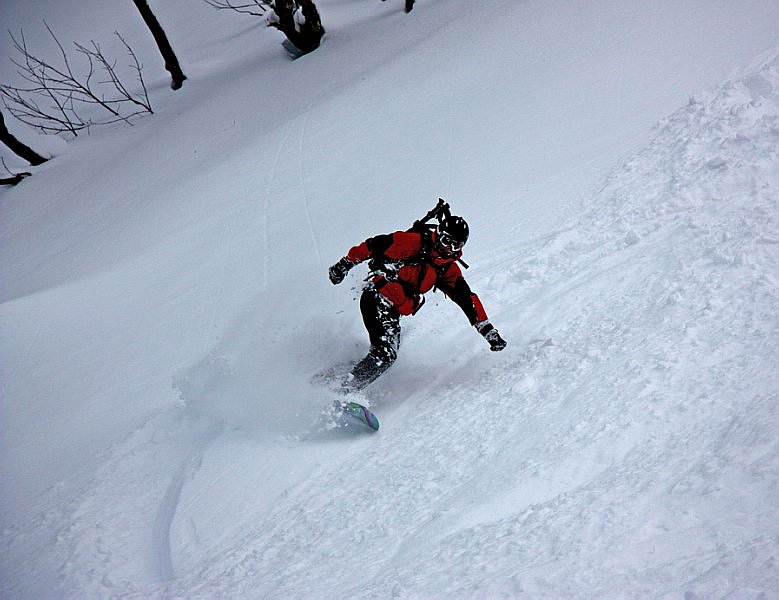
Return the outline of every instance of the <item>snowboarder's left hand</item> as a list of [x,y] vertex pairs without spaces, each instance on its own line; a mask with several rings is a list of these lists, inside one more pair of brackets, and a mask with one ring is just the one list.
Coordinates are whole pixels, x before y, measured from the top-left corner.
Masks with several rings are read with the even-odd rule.
[[491,351],[501,351],[506,347],[507,343],[500,335],[497,329],[488,321],[483,321],[476,324],[475,326],[479,333],[489,342]]

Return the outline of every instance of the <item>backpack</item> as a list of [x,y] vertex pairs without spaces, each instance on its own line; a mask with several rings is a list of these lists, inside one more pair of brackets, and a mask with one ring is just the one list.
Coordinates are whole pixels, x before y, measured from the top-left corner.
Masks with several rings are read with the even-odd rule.
[[[402,261],[390,261],[384,257],[376,256],[370,260],[370,271],[387,274],[391,271],[399,269],[401,265],[416,264],[427,262],[433,247],[432,234],[444,219],[451,216],[450,207],[443,199],[439,198],[436,206],[427,213],[423,218],[415,220],[412,226],[404,231],[421,234],[422,238],[422,247],[419,253]],[[457,260],[463,268],[468,269],[469,265],[459,257]],[[436,222],[430,222],[435,218]]]
[[[405,283],[396,279],[397,272],[404,266],[426,263],[441,275],[442,268],[428,260],[433,247],[432,235],[441,221],[451,215],[449,204],[439,197],[437,205],[432,209],[421,219],[415,220],[413,224],[406,232],[422,234],[422,247],[419,253],[411,257],[402,260],[394,261],[378,257],[371,258],[370,267],[370,273],[366,281],[372,280],[377,275],[382,276],[385,281],[398,281],[401,285]],[[416,288],[410,287],[406,292],[409,297],[415,296],[422,283],[422,281],[426,270],[421,268]],[[425,301],[424,295],[414,311],[414,315],[421,308]],[[460,258],[456,259],[466,270],[470,266]],[[435,218],[436,222],[430,222]]]

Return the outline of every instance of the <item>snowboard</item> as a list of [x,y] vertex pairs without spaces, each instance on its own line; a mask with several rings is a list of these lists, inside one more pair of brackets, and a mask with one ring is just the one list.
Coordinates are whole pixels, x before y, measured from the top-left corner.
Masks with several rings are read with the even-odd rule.
[[373,431],[378,431],[379,427],[379,422],[377,417],[366,407],[356,402],[347,402],[340,407],[344,415],[357,422],[369,428]]

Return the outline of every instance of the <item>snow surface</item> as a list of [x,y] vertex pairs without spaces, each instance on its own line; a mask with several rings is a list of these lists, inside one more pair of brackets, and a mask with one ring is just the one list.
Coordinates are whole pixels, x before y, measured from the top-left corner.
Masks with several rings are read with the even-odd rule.
[[[28,43],[46,46],[42,16],[63,39],[106,41],[118,28],[143,57],[156,114],[127,127],[102,128],[67,145],[10,122],[17,136],[57,156],[18,186],[0,191],[2,377],[0,398],[0,595],[4,598],[334,598],[569,597],[766,598],[779,596],[779,373],[779,5],[772,1],[543,2],[422,0],[405,16],[400,2],[319,1],[327,36],[320,51],[291,62],[277,32],[190,0],[153,2],[190,79],[174,93],[131,3],[4,1],[0,21],[14,32],[23,26]],[[355,300],[364,268],[334,289],[326,279],[326,267],[365,236],[404,227],[430,208],[440,194],[471,222],[467,277],[510,346],[494,355],[453,304],[433,294],[420,315],[403,321],[404,339],[397,365],[363,395],[383,422],[375,436],[317,425],[332,394],[310,381],[322,369],[359,358],[367,346]],[[13,80],[13,69],[0,60],[2,81]]]

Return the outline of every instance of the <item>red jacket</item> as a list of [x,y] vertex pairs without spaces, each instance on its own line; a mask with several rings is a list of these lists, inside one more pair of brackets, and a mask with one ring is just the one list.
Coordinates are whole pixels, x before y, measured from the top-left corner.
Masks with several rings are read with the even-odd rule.
[[433,232],[432,248],[426,257],[422,257],[424,239],[421,233],[400,231],[395,233],[375,236],[350,249],[347,256],[352,262],[357,263],[370,259],[375,259],[381,263],[399,265],[398,269],[385,269],[374,276],[373,281],[380,293],[389,299],[395,309],[402,315],[413,315],[421,306],[423,302],[422,296],[435,286],[460,306],[472,325],[488,319],[480,300],[476,294],[471,291],[456,261],[462,253],[446,256],[437,253],[435,241],[435,232]]

